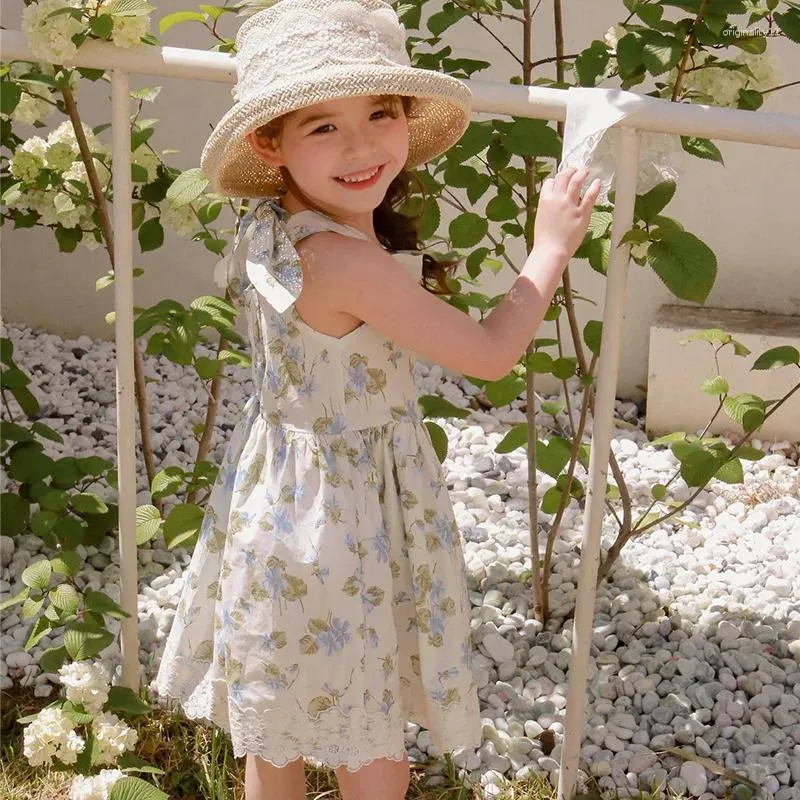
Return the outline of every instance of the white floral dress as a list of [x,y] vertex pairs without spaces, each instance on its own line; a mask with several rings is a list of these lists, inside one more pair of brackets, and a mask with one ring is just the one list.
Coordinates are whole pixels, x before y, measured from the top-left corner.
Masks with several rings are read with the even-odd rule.
[[[481,722],[472,669],[466,574],[460,537],[440,465],[421,415],[414,377],[415,357],[366,324],[339,338],[318,332],[301,319],[293,304],[303,281],[294,242],[321,229],[363,238],[361,232],[309,210],[291,216],[270,198],[244,219],[226,276],[234,299],[246,312],[256,389],[234,430],[209,501],[156,680],[158,692],[177,699],[188,717],[208,719],[230,733],[235,756],[252,753],[280,767],[301,755],[332,767],[345,764],[352,771],[378,758],[402,759],[406,719],[423,725],[440,751],[481,744]],[[249,224],[251,236],[246,249],[241,237]]]

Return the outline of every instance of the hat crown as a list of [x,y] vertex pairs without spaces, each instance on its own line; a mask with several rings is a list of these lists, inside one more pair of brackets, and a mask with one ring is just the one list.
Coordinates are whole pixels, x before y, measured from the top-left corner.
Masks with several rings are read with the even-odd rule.
[[321,75],[327,70],[340,70],[344,66],[410,66],[405,44],[406,33],[393,8],[381,0],[281,0],[275,5],[248,18],[237,33],[237,83],[233,94],[238,101],[246,102],[266,92],[273,92],[289,80],[315,72]]

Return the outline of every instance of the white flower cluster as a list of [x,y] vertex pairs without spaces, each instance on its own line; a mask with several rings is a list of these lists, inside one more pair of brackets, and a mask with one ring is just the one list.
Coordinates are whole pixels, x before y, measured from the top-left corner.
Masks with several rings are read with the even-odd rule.
[[[76,204],[74,195],[77,189],[67,181],[75,180],[88,185],[87,169],[79,155],[79,147],[70,121],[65,121],[48,135],[46,141],[38,136],[31,137],[17,148],[10,161],[10,173],[25,184],[34,184],[41,169],[51,170],[56,174],[50,187],[43,189],[24,186],[6,193],[5,201],[8,206],[21,210],[35,210],[40,216],[40,222],[45,225],[59,224],[67,228],[80,227],[86,231],[81,242],[90,249],[100,246],[91,231],[94,227],[92,220],[93,207],[83,203]],[[99,142],[91,129],[84,125],[84,134],[91,152],[109,156],[109,150]],[[92,158],[101,186],[105,189],[111,179],[111,172],[99,158]]]
[[45,765],[51,763],[53,756],[66,764],[74,764],[78,755],[85,747],[85,741],[74,732],[75,724],[59,707],[48,707],[40,711],[35,719],[25,728],[23,751],[31,766]]
[[[150,32],[150,19],[148,15],[125,16],[113,14],[112,40],[115,45],[122,48],[130,48],[139,44],[141,37]],[[108,0],[88,0],[84,6],[91,11],[108,4]]]
[[[78,34],[88,31],[88,16],[83,12],[78,20],[68,13],[50,17],[53,12],[68,7],[80,9],[84,11],[94,11],[105,4],[106,0],[38,0],[23,9],[22,28],[29,46],[33,54],[44,61],[60,63],[73,57],[77,51],[77,45],[71,40]],[[129,48],[139,44],[141,37],[148,33],[150,28],[150,14],[125,15],[113,13],[112,40],[115,45],[122,48]]]
[[[139,734],[115,714],[101,711],[110,694],[107,672],[102,664],[84,661],[64,664],[59,671],[60,680],[65,689],[66,699],[72,703],[80,706],[93,717],[91,727],[97,751],[93,762],[98,765],[114,765],[121,754],[134,748]],[[75,764],[87,741],[75,732],[76,724],[60,707],[52,706],[42,710],[24,730],[24,754],[32,766],[49,765],[55,757],[65,764]],[[119,769],[104,769],[96,776],[77,775],[72,782],[69,795],[70,800],[107,800],[112,787],[123,774]]]
[[61,683],[65,688],[66,698],[74,704],[83,706],[86,712],[94,715],[99,713],[107,701],[109,692],[108,677],[100,664],[84,661],[65,664],[59,671]]
[[73,779],[69,791],[69,800],[109,800],[111,790],[118,780],[124,776],[120,770],[103,769],[98,775],[92,776],[77,775]]
[[181,236],[189,237],[197,230],[199,225],[196,214],[190,204],[175,206],[167,197],[158,204],[162,224],[166,224]]
[[115,764],[118,757],[128,750],[132,750],[138,739],[138,733],[113,713],[107,712],[96,717],[93,723],[93,730],[96,742],[99,748],[96,764]]
[[[754,77],[741,70],[713,66],[713,62],[708,66],[703,66],[708,60],[708,54],[704,52],[697,55],[694,66],[702,68],[689,71],[683,77],[682,88],[700,93],[705,97],[699,99],[718,106],[737,107],[739,89],[763,90],[777,84],[780,79],[776,64],[767,52],[757,54],[745,52],[732,60],[747,66]],[[668,82],[673,84],[677,76],[677,69],[673,69],[668,76]]]
[[52,17],[48,15],[65,7],[82,8],[81,0],[40,0],[25,7],[22,13],[22,28],[29,47],[35,56],[45,61],[60,63],[74,56],[78,49],[71,38],[87,29],[84,19],[75,19],[71,14],[67,13]]

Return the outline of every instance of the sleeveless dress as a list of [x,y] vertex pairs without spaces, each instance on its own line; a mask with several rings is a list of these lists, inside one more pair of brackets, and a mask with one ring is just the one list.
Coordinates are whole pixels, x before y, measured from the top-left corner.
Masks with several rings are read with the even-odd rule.
[[421,414],[414,377],[415,356],[366,324],[339,338],[315,330],[301,319],[293,303],[303,282],[295,242],[322,229],[367,239],[364,233],[311,210],[291,215],[269,197],[243,219],[226,271],[233,300],[246,314],[256,388],[231,436],[209,500],[156,678],[158,694],[177,699],[187,717],[207,719],[230,734],[236,758],[250,752],[279,767],[301,756],[328,766],[355,770],[377,758],[403,759],[406,720],[430,730],[433,745],[442,752],[481,744],[480,712],[472,670],[466,572],[459,533],[442,471]]

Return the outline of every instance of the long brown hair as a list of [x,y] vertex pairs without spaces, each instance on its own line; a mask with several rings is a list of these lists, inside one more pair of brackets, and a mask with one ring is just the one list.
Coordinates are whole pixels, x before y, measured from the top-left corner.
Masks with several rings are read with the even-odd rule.
[[[421,250],[425,245],[417,237],[422,214],[412,216],[399,210],[412,196],[414,183],[422,196],[423,208],[427,197],[424,185],[413,171],[404,169],[391,182],[383,200],[373,213],[373,222],[376,234],[381,244],[389,250]],[[451,293],[446,281],[457,268],[460,261],[438,260],[428,253],[422,253],[422,287],[436,295]],[[413,118],[417,99],[410,96],[380,95],[386,113],[395,118],[399,112],[399,103],[407,117]],[[254,130],[257,137],[270,141],[274,144],[279,142],[285,122],[289,115],[283,115]],[[284,182],[308,208],[322,212],[301,190],[285,167],[280,166]]]

